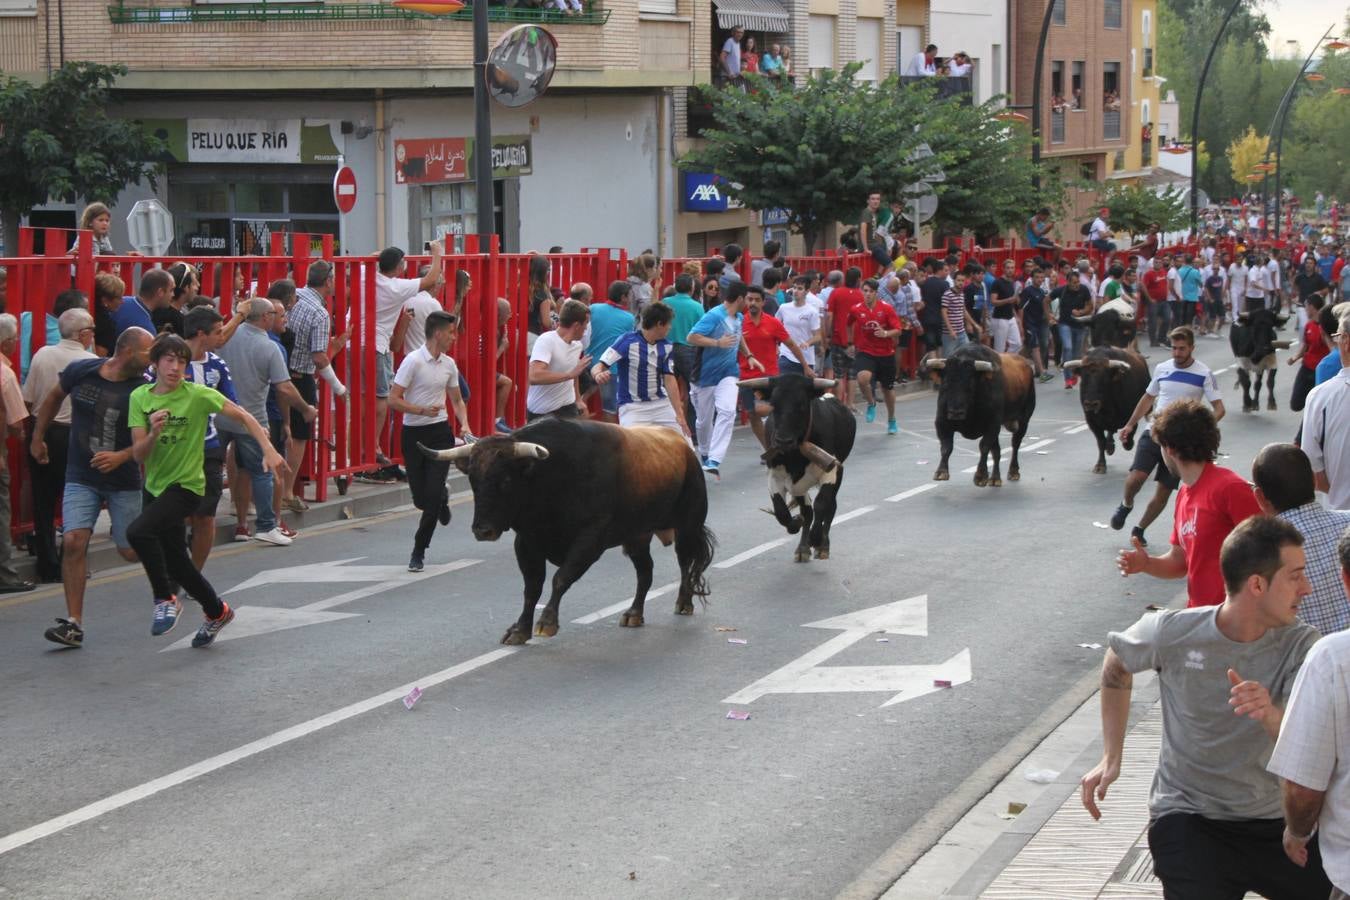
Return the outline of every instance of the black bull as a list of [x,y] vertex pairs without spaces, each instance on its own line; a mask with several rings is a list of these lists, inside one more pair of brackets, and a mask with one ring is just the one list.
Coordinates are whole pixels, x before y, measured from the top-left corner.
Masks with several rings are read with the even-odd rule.
[[[765,419],[765,438],[768,449],[762,456],[769,468],[769,486],[774,517],[792,534],[802,533],[793,558],[798,562],[809,562],[813,549],[816,559],[830,558],[830,530],[837,507],[837,494],[843,478],[844,464],[852,450],[856,434],[856,422],[851,412],[835,398],[822,396],[834,383],[827,379],[809,379],[802,375],[786,374],[775,377],[744,380],[739,385],[757,390],[772,405],[772,413]],[[814,506],[809,492],[815,488]]]
[[[469,478],[474,496],[473,535],[480,541],[494,541],[508,529],[515,531],[514,551],[525,582],[522,614],[501,639],[503,644],[524,644],[532,633],[546,637],[556,635],[561,596],[611,547],[622,546],[638,572],[634,603],[620,618],[621,627],[638,627],[644,623],[644,601],[652,583],[653,561],[649,545],[654,534],[666,545],[674,543],[681,574],[674,612],[692,615],[694,597],[707,598],[706,574],[717,542],[705,524],[708,508],[705,477],[695,453],[681,436],[666,427],[621,428],[606,423],[545,419],[519,429],[510,437],[494,437],[450,450],[423,451],[434,458],[451,459]],[[547,561],[557,566],[549,600],[534,628],[534,611],[543,590]]]
[[1277,349],[1288,349],[1290,341],[1277,340],[1277,328],[1282,327],[1288,319],[1268,309],[1259,309],[1252,312],[1242,312],[1230,330],[1230,344],[1238,363],[1237,377],[1244,394],[1243,412],[1259,411],[1262,375],[1266,375],[1269,410],[1277,410],[1277,404],[1274,393],[1277,368]]
[[[945,359],[929,360],[927,367],[942,371],[935,426],[941,445],[941,458],[933,480],[949,480],[949,459],[953,450],[954,433],[980,441],[980,459],[973,481],[978,486],[1001,486],[999,431],[1004,426],[1013,434],[1011,458],[1008,469],[1009,480],[1015,481],[1020,479],[1018,452],[1035,408],[1034,373],[1029,362],[1016,354],[1000,354],[982,345],[966,344]],[[985,463],[990,454],[992,458],[992,477]]]
[[[1063,369],[1075,371],[1080,381],[1079,395],[1087,424],[1098,444],[1098,460],[1092,471],[1098,475],[1106,473],[1106,455],[1115,453],[1114,434],[1127,423],[1150,381],[1147,365],[1139,355],[1131,351],[1110,347],[1097,347],[1086,353],[1082,359],[1066,361]],[[1121,444],[1127,452],[1133,448],[1133,434]]]

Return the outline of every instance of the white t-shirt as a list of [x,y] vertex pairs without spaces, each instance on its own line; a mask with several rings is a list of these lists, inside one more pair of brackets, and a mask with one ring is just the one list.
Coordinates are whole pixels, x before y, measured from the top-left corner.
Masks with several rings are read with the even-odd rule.
[[420,279],[398,278],[390,278],[377,271],[376,278],[376,299],[375,348],[378,353],[388,353],[390,349],[390,341],[404,304],[421,290]]
[[433,359],[425,346],[406,355],[395,374],[394,383],[404,388],[404,401],[415,406],[440,406],[440,410],[435,416],[404,414],[404,426],[423,426],[447,421],[447,393],[450,389],[459,390],[458,369],[453,359],[447,353]]
[[[584,345],[581,341],[568,342],[554,329],[539,336],[530,355],[531,364],[537,361],[546,362],[548,371],[554,373],[565,373],[574,369],[580,361]],[[548,414],[576,402],[574,380],[566,380],[552,384],[529,384],[527,396],[527,411],[537,415]]]
[[1089,234],[1089,240],[1093,241],[1110,239],[1111,233],[1109,226],[1101,217],[1096,217],[1091,224]]
[[1215,247],[1206,246],[1201,249],[1202,256],[1206,264],[1212,265],[1215,255]]
[[925,53],[919,51],[911,60],[903,74],[907,77],[911,77],[932,76],[936,74],[936,69],[935,64],[927,60]]
[[1173,266],[1168,269],[1167,273],[1168,295],[1168,300],[1180,300],[1182,296],[1181,286],[1178,267]]
[[970,75],[973,65],[969,63],[963,63],[949,62],[948,67],[949,77],[965,77]]
[[1171,358],[1156,365],[1153,378],[1145,391],[1155,399],[1152,415],[1156,416],[1174,401],[1182,399],[1203,399],[1211,404],[1222,399],[1216,380],[1208,366],[1199,360],[1193,358],[1191,365],[1181,369]]
[[1245,296],[1247,276],[1247,270],[1245,265],[1235,262],[1229,266],[1227,275],[1228,279],[1228,288],[1231,295],[1235,297],[1241,297]]
[[1302,448],[1310,460],[1313,470],[1325,472],[1330,485],[1327,495],[1329,508],[1341,510],[1350,508],[1350,368],[1342,368],[1340,372],[1330,380],[1314,387],[1307,397],[1303,420]]
[[[814,347],[812,343],[815,334],[821,325],[821,312],[806,301],[801,306],[791,303],[778,308],[777,317],[793,341],[797,343],[808,365],[814,367],[815,363]],[[779,358],[797,361],[786,344],[779,344],[778,352]]]
[[405,303],[404,308],[413,310],[413,319],[408,327],[404,344],[405,352],[410,353],[424,346],[426,341],[425,334],[425,323],[430,313],[444,310],[442,304],[428,292],[420,291]]
[[1254,265],[1247,270],[1246,297],[1250,299],[1264,299],[1266,292],[1269,288],[1269,272],[1263,267]]
[[806,301],[807,305],[812,306],[823,315],[827,305],[826,298],[828,296],[827,291],[823,291],[821,296],[808,292],[806,295]]
[[1265,269],[1267,273],[1268,285],[1272,290],[1278,290],[1281,285],[1281,276],[1279,264],[1276,260],[1272,259],[1265,264]]
[[1344,632],[1321,638],[1307,654],[1297,676],[1284,715],[1278,739],[1266,769],[1273,774],[1326,794],[1318,821],[1319,844],[1325,872],[1334,885],[1343,890],[1350,887],[1350,734],[1344,726],[1350,719],[1350,633]]

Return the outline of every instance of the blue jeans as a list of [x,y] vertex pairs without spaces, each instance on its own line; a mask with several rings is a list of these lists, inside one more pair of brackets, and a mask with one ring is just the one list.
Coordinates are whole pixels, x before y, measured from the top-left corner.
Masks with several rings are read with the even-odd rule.
[[235,447],[236,463],[239,469],[247,472],[250,477],[256,514],[255,534],[265,533],[275,528],[277,523],[272,505],[273,475],[264,467],[262,450],[256,441],[249,435],[220,431],[222,437],[228,436],[229,440]]
[[[1081,359],[1086,335],[1086,328],[1077,328],[1065,323],[1059,323],[1058,328],[1062,350],[1063,362],[1067,362],[1071,360]],[[1065,382],[1069,381],[1072,373],[1066,368],[1063,372]]]
[[964,332],[954,336],[948,334],[944,332],[942,335],[942,356],[945,358],[951,355],[955,350],[969,342],[969,336]]

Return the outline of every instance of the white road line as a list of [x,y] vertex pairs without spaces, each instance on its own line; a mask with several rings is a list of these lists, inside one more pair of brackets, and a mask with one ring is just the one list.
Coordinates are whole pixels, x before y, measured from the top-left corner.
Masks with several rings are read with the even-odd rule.
[[898,502],[940,486],[940,482],[930,482],[886,498],[886,502]]
[[518,651],[520,647],[508,647],[494,650],[459,664],[286,729],[103,799],[58,817],[0,838],[1,855],[203,776],[271,749],[373,710],[403,697],[415,687],[426,689],[453,679]]
[[714,563],[713,568],[724,569],[730,568],[763,553],[788,543],[790,537],[783,537],[759,545],[720,562]]
[[[572,620],[572,624],[586,625],[591,624],[627,609],[632,605],[632,597],[628,598],[591,613]],[[680,582],[676,581],[657,588],[649,590],[645,600],[650,600],[679,588]],[[544,608],[540,606],[535,609]]]
[[1063,432],[1065,434],[1077,434],[1086,431],[1089,427],[1087,423],[1083,423],[1068,429]]
[[1216,376],[1223,374],[1230,370],[1232,367],[1230,366],[1211,371],[1213,375]]
[[858,517],[875,510],[878,507],[872,506],[864,506],[836,516],[833,520],[831,524],[836,525]]
[[[1051,438],[1036,442],[1030,445],[1024,446],[1019,449],[1019,454],[1023,454],[1034,451],[1050,444],[1054,443],[1057,439]],[[962,470],[962,474],[971,474],[977,471],[978,465],[972,466]]]

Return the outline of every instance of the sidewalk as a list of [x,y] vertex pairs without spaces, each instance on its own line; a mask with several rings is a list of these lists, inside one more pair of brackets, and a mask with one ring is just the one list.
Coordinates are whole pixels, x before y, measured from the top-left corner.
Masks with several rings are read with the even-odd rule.
[[[1049,900],[1053,898],[1162,898],[1162,885],[1154,878],[1147,848],[1148,796],[1161,742],[1161,717],[1156,680],[1151,672],[1136,676],[1121,774],[1102,803],[1102,820],[1094,822],[1079,801],[1079,779],[1101,759],[1099,693],[1095,693],[987,794],[883,895],[884,900],[932,900],[939,897],[954,900]],[[1051,783],[1040,785],[1027,778],[1028,772],[1051,773]],[[1016,814],[1008,804],[1027,804]]]

